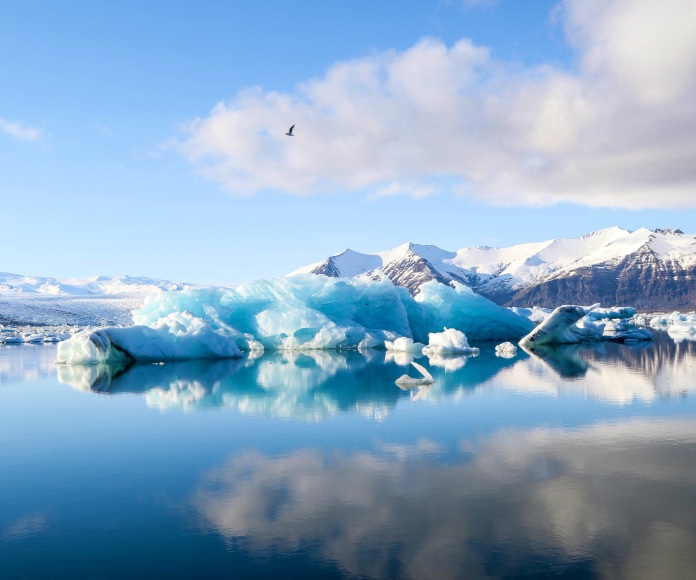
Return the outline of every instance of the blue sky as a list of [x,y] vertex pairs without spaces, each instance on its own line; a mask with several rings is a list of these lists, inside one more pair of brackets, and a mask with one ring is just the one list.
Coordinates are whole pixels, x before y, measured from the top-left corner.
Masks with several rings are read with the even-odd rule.
[[[477,0],[234,2],[4,1],[0,6],[0,185],[4,244],[0,248],[0,271],[61,277],[127,273],[200,283],[233,283],[283,274],[342,250],[377,251],[411,241],[455,249],[470,245],[504,245],[582,234],[605,227],[677,227],[696,233],[696,94],[693,2],[678,0],[657,4],[646,0],[485,1]],[[282,135],[295,122],[296,138]]]

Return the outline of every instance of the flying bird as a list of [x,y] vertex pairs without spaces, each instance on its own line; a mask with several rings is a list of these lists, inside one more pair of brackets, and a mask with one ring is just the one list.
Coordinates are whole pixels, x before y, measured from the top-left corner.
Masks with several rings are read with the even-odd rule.
[[286,134],[288,136],[294,136],[293,134],[293,130],[295,126],[296,125],[292,125]]

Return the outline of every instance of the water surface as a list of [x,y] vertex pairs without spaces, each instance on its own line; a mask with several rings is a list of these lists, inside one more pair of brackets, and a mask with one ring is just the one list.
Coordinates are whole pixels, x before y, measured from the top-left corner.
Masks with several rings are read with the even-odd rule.
[[696,342],[677,343],[662,333],[654,344],[633,346],[613,344],[555,349],[508,359],[495,357],[493,344],[482,344],[480,357],[418,359],[437,379],[433,386],[403,391],[393,381],[409,369],[409,357],[383,353],[269,353],[256,359],[135,366],[129,369],[102,367],[55,367],[55,346],[0,346],[0,568],[3,578],[116,578],[140,576],[206,577],[544,578],[696,578]]

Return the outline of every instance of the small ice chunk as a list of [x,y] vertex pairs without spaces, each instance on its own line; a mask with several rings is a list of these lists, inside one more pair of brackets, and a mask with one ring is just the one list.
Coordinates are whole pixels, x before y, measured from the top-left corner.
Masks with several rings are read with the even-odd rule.
[[411,363],[421,374],[423,378],[414,378],[405,374],[398,378],[395,382],[396,385],[402,388],[413,388],[424,385],[430,385],[435,382],[431,374],[421,365],[412,361]]
[[497,357],[508,358],[512,358],[516,356],[517,352],[517,347],[510,342],[505,342],[496,346],[495,352]]
[[444,331],[440,333],[429,333],[429,344],[423,349],[423,353],[429,356],[433,355],[454,354],[478,354],[479,349],[470,347],[466,335],[462,332],[453,328],[444,328]]
[[393,351],[421,354],[425,345],[421,343],[415,342],[410,338],[402,337],[396,339],[393,341],[385,341],[385,346],[388,351]]

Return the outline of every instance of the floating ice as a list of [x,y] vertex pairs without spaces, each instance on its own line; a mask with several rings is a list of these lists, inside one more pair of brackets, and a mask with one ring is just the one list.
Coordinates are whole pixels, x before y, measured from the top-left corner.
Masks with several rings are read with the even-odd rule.
[[423,353],[429,356],[433,355],[456,354],[478,354],[479,349],[470,347],[466,335],[462,332],[453,328],[445,328],[443,332],[437,333],[430,333],[428,346],[423,349]]
[[414,342],[413,339],[404,337],[391,341],[385,341],[385,346],[388,351],[422,354],[423,349],[425,345],[421,343]]
[[668,315],[662,315],[654,325],[652,320],[650,324],[655,326],[662,325],[667,325],[667,332],[675,341],[681,341],[685,339],[692,340],[696,337],[696,313],[692,312],[686,313],[681,313],[676,311]]
[[[163,360],[238,355],[229,342],[241,350],[265,349],[278,350],[348,349],[384,348],[386,341],[399,346],[412,344],[398,339],[422,342],[429,334],[446,325],[477,339],[517,339],[533,329],[533,323],[495,304],[460,284],[451,287],[432,281],[423,285],[416,298],[386,279],[379,281],[331,278],[308,274],[273,280],[256,281],[231,290],[217,289],[191,289],[148,296],[142,309],[133,313],[135,327],[119,329],[111,328],[90,333],[94,338],[74,338],[62,347],[58,358],[63,362],[95,362],[121,358],[121,351],[138,360]],[[182,324],[186,331],[172,330]]]
[[396,385],[402,388],[414,388],[420,386],[433,384],[435,382],[431,374],[421,365],[412,361],[411,363],[421,374],[423,378],[414,378],[404,374],[395,381]]
[[503,342],[505,343],[498,344],[495,349],[496,356],[506,358],[513,358],[517,353],[517,347],[510,342]]
[[600,308],[596,305],[589,307],[584,307],[576,305],[564,305],[555,309],[552,314],[530,333],[519,342],[520,346],[527,348],[532,348],[539,345],[562,344],[608,340],[622,341],[628,340],[650,340],[654,337],[651,332],[645,329],[637,329],[624,325],[613,324],[609,332],[605,332],[608,321],[629,319],[635,315],[635,309],[630,307]]
[[66,326],[47,326],[43,327],[27,326],[8,326],[0,325],[0,344],[39,343],[48,343],[59,342],[67,339],[74,333],[74,329]]
[[214,329],[209,321],[198,318],[187,312],[173,312],[158,320],[153,326],[109,327],[79,333],[66,341],[59,343],[57,362],[72,364],[126,362],[134,360],[145,361],[157,361],[228,358],[241,357],[241,353],[232,336],[226,336],[223,329]]

